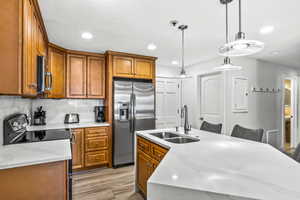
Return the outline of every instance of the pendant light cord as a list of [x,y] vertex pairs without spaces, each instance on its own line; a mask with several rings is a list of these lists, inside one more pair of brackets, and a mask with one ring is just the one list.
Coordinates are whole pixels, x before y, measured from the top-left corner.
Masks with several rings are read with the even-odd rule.
[[239,32],[242,32],[242,9],[241,0],[239,0]]
[[184,57],[185,53],[184,49],[185,45],[184,40],[184,29],[182,29],[182,71],[184,71]]
[[226,44],[228,44],[229,40],[229,35],[228,20],[228,2],[226,2]]

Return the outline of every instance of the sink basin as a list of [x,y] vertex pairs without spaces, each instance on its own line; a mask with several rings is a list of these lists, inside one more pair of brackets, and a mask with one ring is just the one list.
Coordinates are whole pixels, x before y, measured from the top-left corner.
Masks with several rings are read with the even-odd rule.
[[183,144],[187,143],[196,142],[200,141],[200,139],[193,138],[183,137],[175,137],[177,138],[172,138],[166,139],[164,140],[172,143],[180,144]]
[[168,132],[160,132],[156,133],[151,133],[150,135],[163,139],[167,139],[171,138],[180,137],[180,135],[174,133]]

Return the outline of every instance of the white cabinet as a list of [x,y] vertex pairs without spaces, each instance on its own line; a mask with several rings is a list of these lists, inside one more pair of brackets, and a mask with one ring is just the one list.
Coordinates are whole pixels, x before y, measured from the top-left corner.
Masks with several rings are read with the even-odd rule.
[[248,89],[248,79],[245,77],[234,77],[233,80],[233,85],[232,92],[233,90],[232,101],[232,106],[233,112],[248,112],[248,98],[249,94]]

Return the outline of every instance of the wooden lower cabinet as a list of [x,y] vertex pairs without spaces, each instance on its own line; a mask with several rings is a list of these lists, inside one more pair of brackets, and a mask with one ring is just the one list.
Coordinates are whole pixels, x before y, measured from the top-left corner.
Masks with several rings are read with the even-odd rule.
[[139,189],[143,194],[145,197],[147,194],[147,182],[150,177],[168,151],[168,150],[143,138],[138,136],[137,141],[137,184]]
[[73,141],[72,142],[72,168],[75,169],[79,169],[84,167],[84,129],[74,129],[72,132]]
[[108,150],[103,150],[101,151],[89,152],[85,153],[85,167],[90,167],[94,166],[103,165],[108,163]]
[[147,181],[151,175],[152,173],[153,168],[152,161],[151,157],[139,150],[137,152],[137,170],[138,172],[137,181],[139,189],[145,194],[147,193]]
[[67,200],[68,193],[67,170],[67,161],[61,161],[57,162],[49,163],[44,164],[36,165],[0,170],[0,189],[1,187],[0,199],[7,200],[43,200]]
[[78,170],[86,169],[86,168],[109,164],[109,150],[110,138],[108,133],[109,131],[109,127],[92,127],[94,128],[74,129],[73,132],[73,139],[75,142],[73,145],[73,169]]

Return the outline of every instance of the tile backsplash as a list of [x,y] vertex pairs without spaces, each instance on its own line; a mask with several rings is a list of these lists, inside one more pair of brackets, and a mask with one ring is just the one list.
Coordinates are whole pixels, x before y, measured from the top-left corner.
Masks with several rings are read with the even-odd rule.
[[80,116],[80,122],[94,122],[95,118],[94,117],[94,106],[98,106],[103,105],[103,100],[81,99],[30,99],[14,96],[0,96],[0,145],[4,144],[3,143],[3,122],[4,118],[11,114],[17,113],[17,112],[29,114],[34,112],[39,106],[43,106],[43,108],[46,112],[46,124],[60,123],[64,123],[65,114],[70,113],[78,113]]
[[78,113],[80,116],[80,122],[94,122],[95,117],[94,116],[94,106],[104,105],[102,100],[80,99],[57,99],[59,100],[51,99],[39,99],[37,100],[33,100],[32,103],[32,112],[36,111],[37,107],[42,106],[43,106],[43,108],[46,112],[46,123],[48,124],[59,123],[63,123],[64,121],[65,114],[70,113]]

